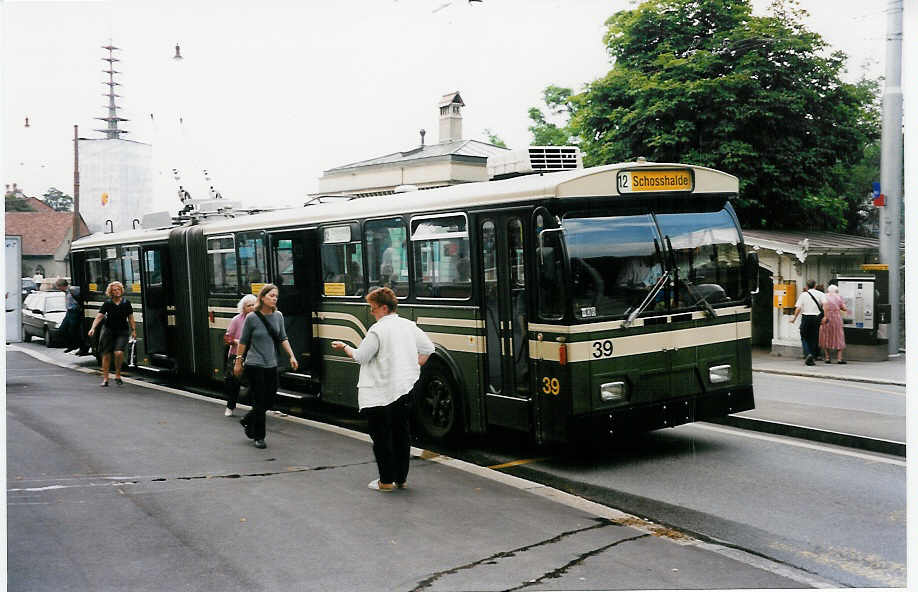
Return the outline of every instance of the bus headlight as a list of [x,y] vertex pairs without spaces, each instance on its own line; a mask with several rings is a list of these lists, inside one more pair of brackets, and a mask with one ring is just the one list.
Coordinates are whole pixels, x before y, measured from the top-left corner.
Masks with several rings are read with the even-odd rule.
[[627,400],[627,391],[625,382],[621,381],[603,383],[600,388],[600,395],[603,402],[617,402]]
[[729,382],[731,380],[732,370],[731,365],[727,364],[725,365],[712,366],[709,370],[709,379],[712,384]]

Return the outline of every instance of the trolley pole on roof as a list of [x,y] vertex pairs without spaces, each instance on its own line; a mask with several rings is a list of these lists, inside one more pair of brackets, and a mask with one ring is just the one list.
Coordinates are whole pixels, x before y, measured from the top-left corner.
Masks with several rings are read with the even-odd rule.
[[901,75],[903,8],[903,0],[889,0],[887,10],[886,72],[883,99],[881,170],[881,189],[885,196],[885,203],[880,212],[880,260],[888,266],[889,292],[891,311],[888,328],[888,351],[890,355],[898,355],[900,342],[899,332],[901,283],[900,278],[900,217],[903,189],[903,96],[901,86]]

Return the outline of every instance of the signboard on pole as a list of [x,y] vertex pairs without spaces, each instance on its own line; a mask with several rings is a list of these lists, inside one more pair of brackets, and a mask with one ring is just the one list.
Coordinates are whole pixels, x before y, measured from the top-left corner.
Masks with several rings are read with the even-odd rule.
[[22,245],[20,236],[5,236],[5,320],[6,342],[21,342],[22,314],[22,302],[21,267]]

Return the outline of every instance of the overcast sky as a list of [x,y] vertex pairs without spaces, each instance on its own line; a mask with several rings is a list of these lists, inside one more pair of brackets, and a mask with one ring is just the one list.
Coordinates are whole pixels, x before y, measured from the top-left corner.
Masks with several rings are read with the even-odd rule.
[[[39,196],[52,186],[73,193],[73,124],[79,124],[81,137],[98,138],[105,123],[92,118],[106,115],[104,44],[118,45],[119,95],[125,138],[153,144],[155,209],[179,209],[171,169],[178,168],[194,197],[205,197],[204,168],[225,197],[249,204],[297,204],[317,189],[317,179],[325,169],[418,146],[420,128],[427,129],[427,143],[438,141],[438,98],[457,89],[466,103],[463,113],[465,138],[485,140],[487,127],[513,148],[530,144],[528,107],[541,105],[541,92],[549,83],[578,89],[607,72],[610,65],[602,43],[603,21],[614,12],[634,6],[629,0],[367,0],[309,2],[159,1],[55,2],[7,1],[2,4],[3,71],[2,174],[5,183],[15,182],[29,194]],[[850,55],[848,80],[859,79],[864,66],[873,78],[884,74],[886,3],[857,0],[800,0],[811,15],[807,23],[833,46]],[[183,61],[172,60],[175,43],[180,43]],[[761,14],[769,2],[756,0],[754,4]]]

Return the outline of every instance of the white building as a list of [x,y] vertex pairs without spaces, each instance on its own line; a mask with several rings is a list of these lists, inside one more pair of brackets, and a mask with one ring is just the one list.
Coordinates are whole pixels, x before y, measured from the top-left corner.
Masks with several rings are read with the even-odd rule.
[[[129,140],[101,138],[79,140],[80,190],[80,212],[91,233],[132,229],[134,220],[140,220],[144,214],[150,211],[153,200],[153,176],[152,145]],[[112,227],[108,228],[109,219]]]

